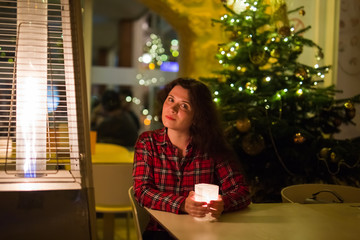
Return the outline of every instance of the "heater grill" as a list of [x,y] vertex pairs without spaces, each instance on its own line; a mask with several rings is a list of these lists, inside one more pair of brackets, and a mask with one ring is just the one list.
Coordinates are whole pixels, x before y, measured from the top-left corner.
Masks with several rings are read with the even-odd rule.
[[87,240],[95,238],[95,217],[94,196],[92,183],[86,83],[83,57],[81,11],[80,0],[0,0],[0,204],[1,222],[0,227],[1,239],[50,239],[59,240],[68,239]]
[[[62,175],[62,181],[77,181],[72,171],[79,171],[80,153],[78,143],[77,120],[73,58],[69,6],[65,1],[54,1],[47,3],[43,1],[31,2],[25,0],[5,1],[0,3],[0,92],[0,160],[4,167],[3,179],[13,180],[13,176],[28,178],[35,178],[42,177],[41,181],[53,181],[54,175]],[[58,173],[65,169],[70,174]]]

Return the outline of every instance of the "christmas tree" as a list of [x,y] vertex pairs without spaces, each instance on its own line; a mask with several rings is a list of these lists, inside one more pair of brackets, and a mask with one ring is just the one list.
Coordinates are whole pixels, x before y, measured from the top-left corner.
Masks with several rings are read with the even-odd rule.
[[285,3],[277,7],[275,13],[269,10],[270,6],[263,0],[243,0],[241,1],[223,1],[227,12],[219,19],[214,19],[214,24],[220,24],[229,37],[229,42],[219,44],[217,58],[222,66],[221,70],[216,72],[218,77],[199,79],[209,85],[214,94],[214,100],[220,109],[228,138],[239,156],[240,161],[252,189],[254,202],[281,201],[280,189],[288,185],[314,182],[333,183],[359,186],[360,170],[360,138],[343,140],[333,139],[333,133],[339,133],[341,124],[354,124],[355,109],[354,105],[360,101],[360,95],[345,99],[336,99],[335,94],[339,92],[334,86],[325,87],[321,85],[331,66],[309,66],[298,61],[298,57],[302,54],[304,47],[310,47],[316,50],[316,58],[320,59],[324,57],[321,47],[309,39],[303,38],[303,33],[311,28],[310,26],[295,32],[288,20],[288,14],[305,14],[303,7],[288,12]]

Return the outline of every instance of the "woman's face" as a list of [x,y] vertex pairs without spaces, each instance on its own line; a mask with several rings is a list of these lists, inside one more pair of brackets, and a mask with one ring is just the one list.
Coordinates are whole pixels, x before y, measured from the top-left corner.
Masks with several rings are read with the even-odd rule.
[[172,130],[188,132],[192,124],[194,115],[194,111],[191,104],[190,100],[189,91],[178,85],[176,85],[169,93],[163,105],[162,114],[162,121],[165,127]]

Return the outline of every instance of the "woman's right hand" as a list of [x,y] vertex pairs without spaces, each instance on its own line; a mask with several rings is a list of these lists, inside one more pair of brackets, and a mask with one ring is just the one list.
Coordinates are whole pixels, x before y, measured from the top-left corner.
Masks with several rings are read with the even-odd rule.
[[195,201],[195,192],[193,191],[191,191],[185,201],[183,205],[181,206],[181,210],[185,212],[194,217],[205,217],[205,216],[209,211],[206,205],[208,203],[204,202],[199,202]]

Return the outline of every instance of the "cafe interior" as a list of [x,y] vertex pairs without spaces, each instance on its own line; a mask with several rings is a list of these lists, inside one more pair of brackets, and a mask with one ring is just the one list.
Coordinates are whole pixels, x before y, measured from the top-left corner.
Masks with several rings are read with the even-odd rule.
[[[246,210],[223,215],[218,221],[208,220],[199,221],[185,214],[178,215],[140,207],[132,197],[132,176],[135,142],[140,132],[157,129],[162,126],[157,115],[156,95],[165,84],[178,77],[188,76],[194,78],[211,77],[221,66],[216,58],[219,43],[228,37],[221,28],[213,25],[212,19],[225,15],[224,4],[234,11],[246,5],[247,0],[192,0],[188,1],[116,0],[6,0],[0,2],[0,202],[0,239],[87,239],[102,240],[139,239],[150,216],[155,219],[176,239],[251,239],[357,239],[360,233],[360,174],[353,180],[355,184],[332,184],[313,182],[283,186],[276,196],[254,201]],[[359,93],[360,83],[359,59],[360,53],[360,3],[353,0],[306,0],[301,3],[306,12],[300,12],[288,21],[299,29],[312,25],[311,31],[305,35],[319,44],[325,54],[320,63],[332,66],[323,81],[324,86],[336,85],[347,98]],[[122,123],[112,122],[105,127],[104,112],[113,96],[118,107],[127,114]],[[360,137],[360,117],[357,112],[351,119],[354,125],[344,126],[334,136],[339,139]],[[298,7],[299,2],[295,0],[263,0],[275,9],[285,4],[289,10]],[[305,48],[299,60],[311,65],[319,63],[312,51]],[[204,188],[200,191],[211,192],[212,186]],[[358,161],[351,169],[360,167]],[[113,142],[115,137],[124,139]],[[356,106],[353,111],[360,111]]]

